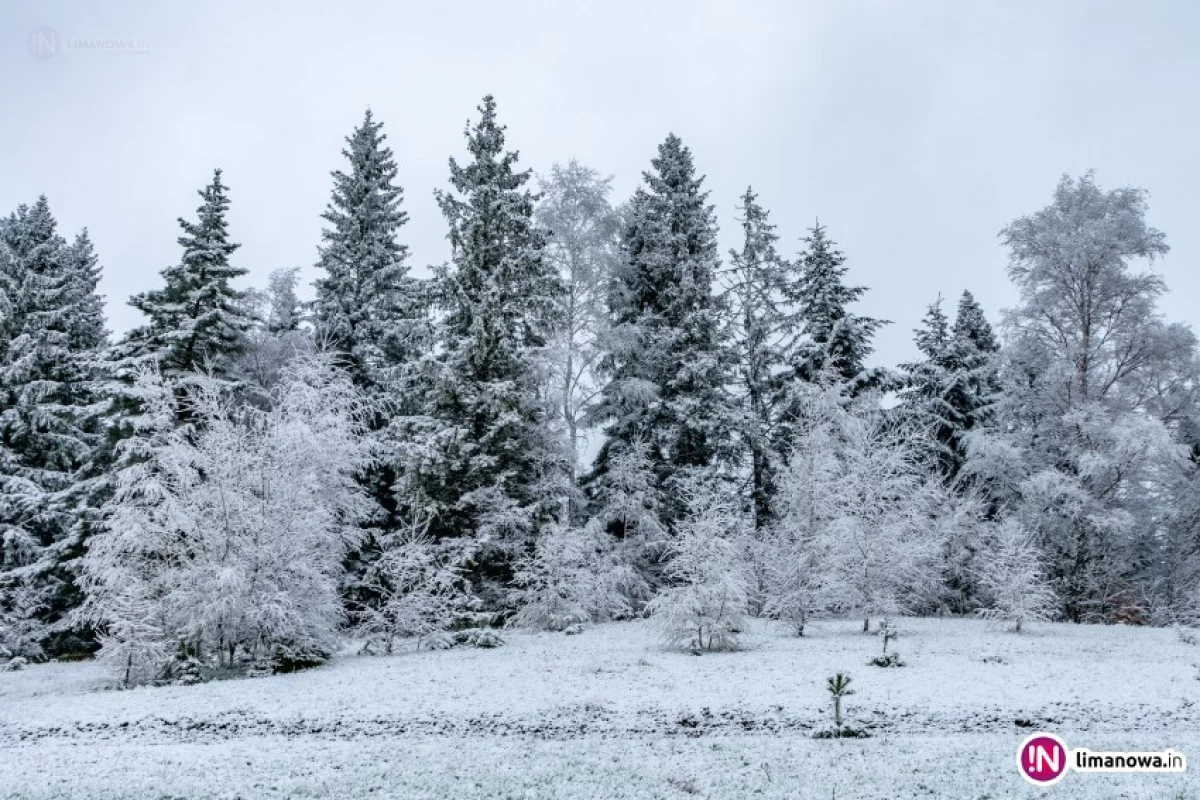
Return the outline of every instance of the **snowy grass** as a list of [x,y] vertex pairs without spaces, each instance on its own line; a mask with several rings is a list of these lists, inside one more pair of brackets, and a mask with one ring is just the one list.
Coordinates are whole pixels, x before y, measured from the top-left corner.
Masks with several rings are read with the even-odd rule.
[[[1035,728],[1058,732],[1073,746],[1120,749],[1175,749],[1200,759],[1200,647],[1185,645],[1171,630],[1048,624],[1020,637],[990,629],[976,620],[902,620],[900,639],[891,644],[909,666],[891,670],[866,665],[881,649],[878,637],[862,635],[855,621],[821,621],[805,639],[790,638],[780,627],[754,623],[742,652],[698,656],[663,651],[652,628],[642,622],[599,626],[580,635],[507,633],[503,649],[408,652],[391,658],[343,656],[327,667],[299,674],[178,687],[107,691],[101,667],[90,663],[40,665],[0,676],[0,797],[581,797],[994,798],[1038,796],[1015,772],[1016,744]],[[1200,798],[1200,781],[1189,775],[1071,775],[1043,795],[1093,798]],[[810,735],[830,722],[824,679],[838,670],[851,674],[857,693],[846,701],[849,722],[874,733],[868,740],[815,741]]]

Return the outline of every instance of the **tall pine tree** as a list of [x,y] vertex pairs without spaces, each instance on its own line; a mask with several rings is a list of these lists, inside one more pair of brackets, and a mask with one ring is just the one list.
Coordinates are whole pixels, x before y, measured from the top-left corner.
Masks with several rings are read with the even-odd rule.
[[769,212],[760,205],[754,192],[749,187],[741,198],[743,242],[741,250],[730,250],[730,263],[724,295],[727,307],[737,386],[742,404],[740,432],[749,461],[749,488],[755,528],[764,528],[772,518],[771,501],[775,491],[774,471],[778,466],[773,444],[773,433],[777,416],[777,393],[779,377],[787,365],[784,346],[792,322],[781,293],[788,280],[790,266],[776,251],[777,236],[769,219]]
[[0,648],[36,656],[71,646],[63,617],[80,600],[73,581],[73,562],[81,551],[89,483],[81,473],[98,441],[99,411],[93,371],[97,352],[106,340],[101,300],[95,293],[100,271],[85,232],[70,246],[57,232],[57,226],[44,195],[32,206],[22,206],[0,226],[0,284],[4,312],[0,319]]
[[719,264],[714,213],[693,163],[692,154],[673,133],[658,147],[658,154],[631,202],[630,221],[624,236],[625,263],[615,271],[609,299],[611,329],[602,368],[607,379],[594,415],[604,423],[608,439],[598,455],[594,477],[602,490],[607,465],[617,455],[641,443],[648,445],[659,492],[665,491],[663,510],[668,523],[683,513],[683,498],[669,488],[672,480],[691,470],[706,470],[732,456],[731,430],[735,413],[727,393],[728,355],[721,344],[721,303],[712,289]]
[[802,417],[808,396],[834,383],[848,400],[868,391],[891,388],[896,382],[887,369],[866,367],[866,361],[873,350],[872,337],[887,321],[855,314],[849,308],[867,292],[867,287],[845,285],[846,258],[827,234],[824,226],[817,222],[803,241],[806,246],[799,256],[797,267],[782,290],[793,315],[788,331],[788,364],[779,389],[780,420],[775,433],[775,446],[786,457],[805,422]]
[[517,170],[518,153],[505,150],[505,128],[497,122],[495,100],[489,94],[479,108],[480,120],[465,130],[470,160],[466,165],[450,159],[450,190],[436,194],[451,231],[452,261],[436,270],[437,293],[443,314],[439,327],[440,351],[435,358],[430,413],[439,426],[435,434],[436,463],[425,467],[424,490],[433,503],[435,535],[475,537],[484,568],[504,567],[512,555],[534,537],[542,524],[554,518],[563,498],[566,453],[562,441],[552,433],[550,400],[544,392],[547,349],[555,332],[562,285],[554,267],[542,256],[546,237],[533,221],[535,196],[525,187],[531,173]]
[[334,186],[330,203],[323,217],[330,225],[323,230],[318,267],[326,274],[316,282],[317,294],[314,306],[318,340],[338,351],[357,385],[377,390],[402,380],[404,367],[414,362],[421,345],[416,341],[423,328],[420,282],[409,276],[408,247],[398,241],[398,233],[409,217],[402,209],[403,189],[396,183],[398,171],[392,150],[386,146],[382,125],[368,109],[360,126],[346,139],[347,148],[342,151],[349,163],[349,171],[333,171]]
[[254,322],[245,314],[240,292],[232,287],[231,281],[247,273],[245,269],[231,265],[230,258],[239,246],[229,238],[227,215],[230,203],[221,170],[216,169],[211,184],[199,192],[203,200],[195,222],[178,219],[184,234],[177,240],[184,251],[180,262],[163,270],[164,287],[132,296],[130,304],[150,318],[148,324],[129,333],[126,340],[128,352],[139,360],[154,359],[164,377],[176,382],[202,370],[218,378],[231,378],[234,358],[243,348],[244,334]]

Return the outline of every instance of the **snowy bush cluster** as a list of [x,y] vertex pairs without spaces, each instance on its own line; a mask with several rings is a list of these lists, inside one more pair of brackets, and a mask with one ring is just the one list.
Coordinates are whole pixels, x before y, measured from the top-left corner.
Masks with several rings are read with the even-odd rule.
[[968,291],[950,319],[939,296],[914,336],[919,360],[892,368],[871,364],[872,340],[887,323],[853,310],[867,289],[847,283],[848,263],[824,225],[813,226],[795,258],[780,253],[774,225],[752,189],[740,197],[738,244],[722,262],[714,210],[688,147],[668,135],[629,202],[614,208],[608,180],[576,162],[554,168],[533,190],[488,96],[465,132],[467,159],[451,159],[448,187],[436,197],[449,230],[450,258],[426,280],[410,275],[399,164],[370,112],[347,140],[345,170],[336,172],[318,253],[314,300],[301,301],[296,268],[275,271],[266,290],[239,290],[229,191],[218,169],[193,220],[180,220],[182,253],[155,288],[130,298],[146,323],[115,339],[106,331],[97,257],[86,233],[63,239],[44,197],[0,220],[0,658],[39,659],[98,651],[124,683],[198,680],[219,669],[258,672],[320,663],[350,634],[370,652],[391,653],[402,640],[425,646],[500,645],[499,624],[573,632],[594,621],[651,615],[669,646],[700,652],[737,648],[748,615],[770,617],[801,637],[815,615],[852,614],[862,625],[903,614],[979,614],[1017,632],[1041,620],[1191,625],[1200,613],[1200,367],[1194,333],[1157,312],[1164,281],[1138,265],[1167,253],[1164,235],[1147,224],[1145,194],[1133,188],[1102,191],[1091,174],[1061,180],[1049,205],[1001,230],[1019,300],[995,330]]

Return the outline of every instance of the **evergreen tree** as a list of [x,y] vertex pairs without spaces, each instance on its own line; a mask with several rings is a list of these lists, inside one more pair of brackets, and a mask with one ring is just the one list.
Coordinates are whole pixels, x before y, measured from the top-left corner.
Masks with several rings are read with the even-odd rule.
[[[734,409],[726,392],[728,357],[720,342],[721,303],[712,291],[718,262],[714,213],[694,167],[691,153],[673,133],[663,142],[630,206],[630,222],[624,236],[625,263],[615,272],[609,295],[610,324],[602,367],[607,380],[595,409],[594,418],[605,422],[608,439],[598,456],[594,478],[602,482],[610,460],[636,442],[647,442],[659,492],[683,469],[705,469],[730,458]],[[683,499],[667,492],[662,505],[668,523],[683,513]]]
[[481,548],[484,567],[501,566],[557,512],[564,492],[565,450],[550,428],[552,410],[544,391],[546,351],[555,332],[562,285],[552,265],[544,257],[545,233],[533,223],[534,197],[525,187],[531,173],[516,170],[518,153],[505,150],[504,127],[497,122],[495,100],[485,96],[479,121],[465,131],[471,161],[465,165],[450,159],[451,189],[436,196],[450,227],[452,262],[437,269],[437,290],[443,313],[439,328],[440,350],[435,359],[430,413],[436,423],[434,464],[424,466],[423,490],[437,511],[432,529],[436,536],[473,536]]
[[960,461],[956,447],[963,428],[964,419],[961,404],[954,401],[961,399],[960,375],[958,371],[956,339],[952,334],[949,321],[942,309],[941,295],[929,306],[921,327],[914,330],[914,341],[924,360],[900,365],[906,385],[901,393],[905,411],[916,424],[928,430],[933,447],[932,467],[949,481],[957,472]]
[[333,171],[334,186],[330,203],[323,216],[330,226],[323,230],[318,267],[326,274],[316,282],[317,294],[314,306],[318,338],[339,352],[357,385],[378,388],[396,385],[404,376],[398,372],[415,361],[423,343],[415,340],[423,325],[420,283],[409,276],[408,247],[398,241],[398,233],[409,217],[402,209],[403,190],[396,182],[398,172],[392,150],[386,146],[382,123],[375,120],[368,108],[361,125],[346,139],[347,148],[342,151],[350,165],[348,172]]
[[96,349],[104,344],[105,334],[100,298],[94,294],[99,272],[85,233],[69,246],[57,232],[57,226],[44,195],[32,207],[22,206],[0,226],[0,278],[5,312],[0,320],[0,617],[12,620],[0,633],[0,646],[29,655],[41,655],[44,647],[71,646],[60,636],[55,644],[48,640],[53,633],[65,633],[62,617],[79,599],[71,573],[85,533],[85,502],[88,485],[81,472],[97,442],[99,426],[93,368]]
[[976,351],[982,354],[997,353],[1000,349],[1000,343],[981,308],[970,291],[964,291],[959,302],[954,327],[954,335],[959,339],[970,343]]
[[886,375],[880,370],[866,370],[866,360],[873,349],[870,339],[886,321],[853,314],[848,307],[866,294],[866,287],[846,286],[844,280],[847,270],[845,256],[828,236],[825,227],[818,222],[804,240],[806,248],[800,255],[797,279],[785,286],[785,296],[794,304],[804,335],[793,344],[793,370],[795,378],[811,383],[816,382],[823,373],[832,374],[845,383],[853,395],[869,388],[878,388]]
[[966,434],[987,424],[999,389],[995,357],[999,344],[981,309],[968,291],[963,293],[953,328],[942,310],[940,297],[928,310],[922,327],[914,331],[914,342],[925,357],[923,361],[900,365],[905,377],[905,387],[901,393],[909,414],[929,429],[935,446],[934,459],[936,468],[948,483],[955,481],[967,456]]
[[230,265],[230,257],[240,245],[230,240],[226,217],[230,203],[220,169],[214,171],[212,183],[198,193],[204,201],[199,208],[197,222],[178,220],[184,234],[177,240],[184,251],[180,262],[161,271],[165,284],[163,288],[134,295],[129,303],[150,318],[148,324],[129,333],[125,353],[139,360],[153,359],[165,378],[176,381],[202,371],[219,378],[227,378],[231,375],[234,357],[243,349],[243,334],[253,325],[240,303],[242,294],[230,285],[233,280],[246,274],[246,269]]
[[69,347],[76,352],[94,351],[107,343],[108,333],[105,326],[104,299],[98,292],[101,269],[86,227],[66,250],[67,270],[70,277],[70,301],[75,309],[71,316],[71,324],[69,332]]
[[790,266],[774,249],[778,238],[768,220],[769,213],[758,204],[756,195],[749,187],[741,198],[743,241],[741,250],[730,250],[731,265],[724,294],[728,309],[737,385],[742,403],[742,424],[738,427],[749,458],[749,490],[753,507],[755,528],[762,529],[772,517],[771,502],[775,489],[774,473],[777,459],[772,442],[777,413],[778,378],[786,366],[786,353],[782,344],[787,338],[791,320],[782,297],[782,291],[788,280]]

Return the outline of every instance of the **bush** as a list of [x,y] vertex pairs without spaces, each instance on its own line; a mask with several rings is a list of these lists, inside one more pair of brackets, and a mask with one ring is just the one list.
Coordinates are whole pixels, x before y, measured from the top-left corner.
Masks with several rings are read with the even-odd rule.
[[876,657],[868,663],[873,666],[886,668],[899,667],[905,666],[898,653],[894,652],[889,654]]
[[332,654],[329,652],[306,648],[301,648],[284,645],[278,645],[274,650],[271,663],[273,674],[282,674],[291,673],[320,666],[328,662]]

